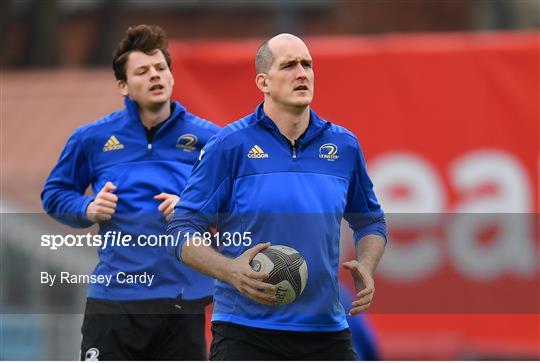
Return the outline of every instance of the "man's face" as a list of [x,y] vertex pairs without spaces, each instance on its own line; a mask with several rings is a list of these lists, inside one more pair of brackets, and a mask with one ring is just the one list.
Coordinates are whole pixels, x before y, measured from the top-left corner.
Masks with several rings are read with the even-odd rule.
[[159,107],[168,102],[171,96],[174,80],[165,58],[161,51],[157,49],[149,54],[138,51],[134,51],[129,54],[125,67],[127,82],[118,81],[121,93],[126,96],[137,102],[140,108],[154,109]]
[[312,59],[306,46],[299,38],[285,36],[287,37],[278,37],[272,40],[269,45],[273,55],[274,61],[267,74],[265,94],[276,104],[287,107],[305,107],[309,105],[313,99],[314,85],[314,74],[312,64]]

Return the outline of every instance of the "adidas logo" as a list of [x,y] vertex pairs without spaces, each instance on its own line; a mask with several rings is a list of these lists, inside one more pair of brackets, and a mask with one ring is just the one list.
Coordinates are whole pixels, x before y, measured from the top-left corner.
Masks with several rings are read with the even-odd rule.
[[262,150],[258,145],[254,145],[248,154],[248,158],[256,158],[258,159],[263,158],[267,158],[270,156]]
[[119,142],[117,138],[113,135],[114,136],[111,136],[105,144],[103,148],[103,152],[106,152],[115,150],[119,150],[124,148],[124,145]]

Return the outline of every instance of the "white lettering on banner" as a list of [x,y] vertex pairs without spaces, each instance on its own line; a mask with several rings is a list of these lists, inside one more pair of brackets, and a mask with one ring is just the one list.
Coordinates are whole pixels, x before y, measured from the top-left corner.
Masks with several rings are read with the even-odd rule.
[[[392,218],[392,214],[388,215],[388,225],[398,230],[404,228],[416,230],[422,230],[436,224],[436,221],[427,219],[440,217],[439,213],[443,211],[445,194],[439,177],[427,161],[422,160],[418,155],[406,153],[391,153],[383,156],[370,165],[369,172],[374,181],[375,188],[383,192],[377,194],[386,213],[428,213],[424,215],[397,216],[397,218]],[[440,267],[442,257],[436,243],[425,235],[421,235],[414,243],[402,244],[393,244],[391,248],[387,249],[381,267],[387,277],[396,280],[415,280],[424,278],[430,275]],[[406,198],[393,198],[391,188],[401,186],[408,191]]]
[[469,213],[530,213],[532,201],[531,190],[527,174],[519,161],[506,152],[483,150],[469,153],[459,158],[455,163],[450,166],[450,178],[452,183],[459,192],[466,193],[484,185],[494,184],[497,188],[497,194],[488,198],[484,197],[460,202],[454,210],[458,212]]
[[[458,204],[454,209],[456,213],[448,226],[449,251],[454,257],[456,268],[469,277],[479,280],[488,280],[500,277],[508,273],[526,277],[534,274],[536,258],[532,236],[532,227],[528,219],[516,214],[531,212],[531,194],[527,175],[519,162],[508,154],[500,151],[485,151],[469,152],[450,167],[450,179],[458,191],[469,197]],[[479,244],[476,237],[483,229],[496,225],[500,231],[496,239],[489,244]],[[484,196],[474,196],[474,190],[489,184],[495,184],[498,190],[494,195]]]
[[[373,180],[376,192],[383,191],[383,193],[378,193],[379,200],[384,207],[385,212],[394,213],[438,213],[443,212],[446,202],[445,198],[446,194],[444,190],[439,176],[432,166],[418,155],[410,153],[399,152],[401,153],[390,153],[386,154],[369,164],[369,173]],[[389,193],[385,193],[393,189],[394,187],[406,187],[408,194],[407,198],[395,198]]]
[[[462,198],[453,206],[446,206],[447,195],[441,178],[430,164],[420,156],[410,153],[396,153],[386,154],[370,162],[369,170],[382,205],[389,218],[388,223],[391,230],[416,232],[404,243],[395,243],[389,246],[381,263],[379,271],[386,278],[397,281],[415,282],[427,278],[437,272],[450,259],[457,272],[469,278],[482,281],[493,280],[505,275],[532,276],[536,271],[538,262],[531,220],[523,214],[531,212],[531,188],[527,174],[519,161],[506,151],[480,150],[461,156],[451,165],[449,181]],[[498,232],[495,239],[486,244],[481,241],[481,231],[494,225]],[[493,193],[474,193],[484,186],[492,186]],[[406,190],[405,196],[401,195],[396,196],[391,191],[400,188]],[[444,236],[435,236],[435,230],[441,226]],[[443,215],[450,210],[453,214]],[[416,215],[411,213],[425,213]],[[513,215],[508,213],[522,213]]]

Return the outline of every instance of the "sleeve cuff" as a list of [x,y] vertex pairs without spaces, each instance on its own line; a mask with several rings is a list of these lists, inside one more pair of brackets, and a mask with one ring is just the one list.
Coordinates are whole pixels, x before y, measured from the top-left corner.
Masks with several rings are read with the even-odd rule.
[[179,260],[180,262],[184,262],[182,260],[182,250],[183,246],[187,240],[187,238],[185,234],[184,235],[175,248],[175,258]]
[[172,246],[168,247],[169,254],[173,255],[175,259],[180,260],[178,261],[183,262],[182,257],[182,249],[188,238],[187,236],[193,236],[194,233],[200,233],[199,231],[193,230],[187,230],[177,229],[176,231],[166,232],[171,235],[176,237],[174,238],[175,242]]
[[86,212],[89,204],[95,199],[91,196],[85,196],[81,208],[79,217],[80,223],[83,228],[85,227],[89,227],[95,223],[89,220],[88,220]]
[[354,234],[355,247],[357,247],[360,240],[364,237],[369,235],[373,235],[381,237],[384,241],[385,245],[387,244],[387,235],[377,229],[371,229],[366,231],[355,233]]

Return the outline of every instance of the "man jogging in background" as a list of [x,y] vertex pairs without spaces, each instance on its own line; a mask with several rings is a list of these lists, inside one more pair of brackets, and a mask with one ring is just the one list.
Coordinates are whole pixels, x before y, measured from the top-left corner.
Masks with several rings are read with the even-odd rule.
[[[64,224],[84,228],[98,222],[101,236],[115,232],[133,236],[129,245],[109,245],[98,248],[99,261],[92,274],[110,276],[110,283],[95,283],[88,286],[88,296],[82,331],[81,360],[202,360],[206,358],[204,308],[211,300],[213,280],[180,264],[168,254],[165,245],[151,246],[137,236],[163,235],[175,205],[201,149],[210,137],[220,130],[217,126],[190,113],[179,103],[170,100],[174,82],[165,31],[156,26],[139,25],[128,29],[113,55],[113,68],[120,92],[125,98],[125,109],[113,113],[93,123],[77,129],[69,139],[57,163],[45,184],[42,194],[43,206],[47,213]],[[84,196],[85,191],[90,184],[94,196]]]
[[[373,274],[385,248],[386,230],[384,214],[375,196],[358,141],[351,132],[322,119],[310,109],[314,88],[313,62],[307,47],[297,36],[281,34],[262,44],[256,55],[256,84],[264,95],[264,101],[253,113],[225,128],[208,142],[195,166],[168,228],[168,234],[184,236],[174,252],[183,263],[218,279],[214,295],[213,336],[210,360],[352,360],[356,358],[343,306],[339,303],[338,280],[340,228],[341,219],[345,218],[353,229],[358,259],[342,264],[355,278],[357,294],[353,299],[350,315],[361,313],[370,306],[374,293]],[[302,294],[292,304],[275,306],[275,286],[263,282],[267,275],[251,270],[249,262],[260,251],[269,246],[268,241],[293,247],[304,257],[309,270],[307,284]],[[251,249],[243,244],[223,244],[219,252],[198,241],[200,235],[216,223],[220,235],[230,234],[249,235],[252,242]]]

